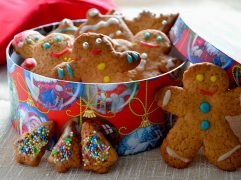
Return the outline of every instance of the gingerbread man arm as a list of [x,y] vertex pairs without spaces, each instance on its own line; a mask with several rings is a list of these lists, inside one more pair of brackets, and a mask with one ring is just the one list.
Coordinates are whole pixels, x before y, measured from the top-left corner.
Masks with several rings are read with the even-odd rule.
[[118,60],[118,65],[122,72],[125,72],[129,70],[133,69],[139,64],[141,59],[139,53],[135,51],[131,51],[119,52],[113,51],[112,53],[113,59]]
[[223,97],[224,95],[224,101],[221,103],[224,103],[223,106],[224,107],[223,110],[225,114],[225,116],[234,116],[241,115],[241,87],[238,87],[236,88],[225,93],[224,93]]
[[168,87],[166,87],[159,90],[156,94],[155,100],[157,101],[158,105],[159,106],[165,110],[174,114],[178,116],[182,116],[185,114],[186,108],[185,101],[186,99],[184,94],[184,89],[180,87],[170,86]]

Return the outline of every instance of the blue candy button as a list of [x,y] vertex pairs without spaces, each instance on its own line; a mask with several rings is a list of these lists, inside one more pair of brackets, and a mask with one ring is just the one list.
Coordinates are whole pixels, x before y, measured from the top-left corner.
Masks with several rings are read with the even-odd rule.
[[202,102],[199,107],[199,108],[201,112],[206,113],[210,112],[211,108],[211,105],[207,102]]
[[205,131],[209,129],[210,127],[210,122],[207,120],[202,120],[201,125],[201,130],[204,130]]

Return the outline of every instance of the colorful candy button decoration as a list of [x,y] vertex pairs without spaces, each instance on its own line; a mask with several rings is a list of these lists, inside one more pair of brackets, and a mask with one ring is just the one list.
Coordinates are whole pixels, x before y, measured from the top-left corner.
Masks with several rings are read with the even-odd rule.
[[105,83],[111,82],[110,81],[110,77],[108,76],[104,76],[103,81]]
[[158,42],[162,42],[162,37],[161,36],[157,36],[157,40]]
[[209,129],[210,127],[210,122],[207,120],[202,120],[201,123],[201,128],[200,126],[201,130],[205,131]]
[[216,82],[217,78],[216,76],[211,76],[210,79],[210,81],[215,82]]
[[100,71],[105,69],[106,65],[105,63],[100,63],[97,65],[97,69],[100,70]]
[[207,102],[202,102],[199,107],[199,108],[201,112],[206,113],[210,112],[211,108],[211,105]]
[[71,64],[66,64],[66,68],[69,75],[72,77],[74,76],[73,70],[71,66],[69,65]]
[[65,78],[64,77],[64,70],[62,68],[58,68],[57,72],[58,70],[58,77],[61,79]]
[[43,48],[45,49],[49,49],[50,47],[50,43],[47,43],[47,42],[43,44]]
[[37,41],[41,38],[38,36],[37,36],[33,39],[36,41]]
[[144,36],[146,39],[150,38],[150,33],[149,32],[145,32],[144,35]]
[[203,74],[197,74],[196,76],[196,80],[201,82],[202,80],[203,82],[204,78]]
[[27,43],[32,44],[33,42],[33,40],[29,38],[27,39]]
[[60,36],[56,36],[55,39],[56,42],[60,42],[61,41],[61,37]]

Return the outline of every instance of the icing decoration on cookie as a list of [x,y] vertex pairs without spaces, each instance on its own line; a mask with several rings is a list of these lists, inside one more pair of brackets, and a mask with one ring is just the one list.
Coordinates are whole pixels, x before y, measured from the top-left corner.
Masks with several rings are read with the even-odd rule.
[[216,76],[211,76],[210,79],[212,82],[216,82],[217,78]]
[[[109,153],[110,146],[106,146],[105,144],[102,144],[98,136],[94,135],[92,136],[90,136],[84,139],[84,146],[83,144],[84,155],[88,155],[89,157],[90,158],[95,160],[97,164],[102,164],[100,163],[106,160]],[[84,166],[86,166],[89,162],[85,157],[84,162]],[[96,131],[94,131],[94,134],[96,134]]]
[[73,70],[70,64],[66,64],[66,68],[69,75],[72,77],[74,76],[73,71]]
[[37,66],[37,63],[35,59],[33,58],[29,58],[25,59],[23,63],[22,62],[21,67],[23,67],[25,69],[30,71]]
[[102,41],[102,39],[101,38],[97,38],[96,40],[96,44],[100,44]]
[[49,49],[51,45],[49,44],[51,43],[47,43],[47,42],[43,44],[43,48],[45,49]]
[[27,132],[23,134],[23,136],[24,138],[18,141],[17,142],[19,154],[24,154],[29,156],[36,157],[39,153],[42,147],[43,147],[48,143],[48,139],[47,138],[49,134],[49,130],[44,126],[40,126],[36,131],[31,132]]
[[238,145],[236,146],[228,152],[222,155],[218,158],[218,162],[222,161],[228,158],[235,152],[239,149],[241,148],[241,145]]
[[83,26],[80,30],[80,33],[83,33],[91,29],[92,30],[96,31],[97,30],[100,28],[109,26],[111,24],[118,24],[119,22],[120,21],[116,18],[113,17],[111,18],[106,21],[101,21],[94,25],[87,25]]
[[56,42],[60,42],[61,41],[61,37],[60,36],[56,36],[55,39]]
[[60,142],[58,142],[57,146],[55,146],[51,153],[52,156],[55,162],[59,162],[68,161],[69,159],[72,155],[72,150],[71,146],[73,139],[73,132],[69,132],[69,134],[67,134],[63,139],[62,138]]
[[207,120],[202,120],[201,123],[201,130],[204,130],[205,131],[209,129],[210,127],[210,122]]
[[105,63],[100,63],[97,65],[97,69],[100,70],[104,70],[106,66]]
[[207,102],[202,102],[199,107],[200,111],[204,113],[209,113],[211,109],[211,105]]
[[93,8],[88,10],[88,15],[92,17],[93,17],[100,14],[99,10],[95,9],[97,8]]
[[58,71],[58,77],[61,79],[63,79],[64,75],[64,70],[62,68],[58,67],[57,73]]
[[145,32],[144,36],[146,39],[150,38],[150,34],[151,35],[149,32]]
[[140,59],[147,59],[148,57],[147,53],[142,53],[140,57],[142,58]]
[[56,52],[52,52],[50,55],[50,56],[55,58],[59,58],[68,53],[72,51],[72,47],[71,49],[69,46],[68,44],[62,51]]
[[89,47],[89,46],[88,42],[84,42],[83,44],[83,48],[86,49],[90,48]]
[[186,163],[190,162],[191,161],[187,158],[182,157],[178,155],[175,151],[168,146],[166,148],[167,153],[171,156],[180,160]]
[[201,82],[202,80],[203,82],[204,78],[203,74],[197,74],[196,76],[196,80]]
[[111,82],[109,81],[111,80],[109,76],[104,76],[103,81],[105,83]]
[[169,90],[167,90],[164,96],[163,101],[163,106],[165,106],[169,103],[171,96],[171,91]]
[[162,40],[163,40],[161,36],[157,36],[157,40],[158,42],[162,42]]
[[132,63],[133,61],[133,60],[132,56],[128,54],[127,57],[129,63]]
[[122,33],[122,31],[121,30],[117,30],[116,33],[116,35],[121,35]]
[[173,62],[173,58],[169,58],[166,62],[165,68],[166,67],[168,69],[169,69],[175,66],[175,63]]
[[162,25],[166,25],[167,23],[166,19],[165,21],[164,19],[161,23]]

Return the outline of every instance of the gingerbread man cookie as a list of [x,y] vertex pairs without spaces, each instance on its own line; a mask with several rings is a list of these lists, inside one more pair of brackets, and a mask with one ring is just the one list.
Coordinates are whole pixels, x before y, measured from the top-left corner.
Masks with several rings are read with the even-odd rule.
[[91,83],[98,82],[105,83],[114,82],[129,81],[129,77],[127,75],[127,71],[133,69],[138,65],[140,61],[140,57],[138,53],[134,51],[116,52],[113,47],[113,43],[109,37],[101,34],[91,33],[84,33],[77,38],[74,43],[73,49],[74,59],[76,60],[69,63],[63,63],[55,67],[53,76],[60,79],[70,80],[74,81],[93,82]]
[[81,162],[80,159],[80,153],[79,140],[79,136],[77,133],[76,127],[77,123],[73,120],[70,120],[65,126],[65,128],[61,136],[56,144],[53,148],[48,160],[49,163],[53,164],[54,168],[59,172],[65,172],[69,170],[71,168],[76,168],[80,167]]
[[117,152],[115,150],[100,131],[97,130],[91,123],[91,121],[86,121],[82,124],[81,135],[82,156],[83,160],[83,169],[89,171],[91,171],[99,173],[104,173],[108,172],[109,168],[115,164],[118,158]]
[[175,68],[180,65],[182,61],[176,58],[167,55],[171,49],[171,45],[170,41],[166,35],[162,32],[157,30],[152,29],[149,29],[138,32],[135,36],[134,35],[132,49],[140,53],[142,53],[141,57],[142,61],[138,67],[134,70],[129,72],[129,75],[133,80],[144,79],[156,76],[162,74],[160,73],[165,73]]
[[24,164],[32,166],[38,166],[38,163],[39,165],[41,159],[45,152],[45,150],[55,130],[55,126],[53,122],[52,121],[48,121],[41,124],[30,131],[25,133],[21,136],[19,138],[15,144],[15,158],[18,163]]
[[129,20],[125,18],[124,19],[125,22],[130,29],[134,35],[140,31],[147,29],[155,29],[163,32],[166,34],[168,34],[171,28],[175,22],[178,16],[178,14],[172,14],[166,15],[160,14],[159,16],[149,11],[144,11],[140,13],[138,17],[134,18],[133,20]]
[[94,9],[90,9],[87,13],[87,21],[79,26],[78,29],[76,33],[76,37],[82,34],[82,33],[91,32],[101,33],[106,35],[112,38],[120,39],[124,39],[131,40],[133,36],[133,35],[122,19],[119,15],[112,14],[102,15],[97,9],[93,8]]
[[69,19],[66,18],[62,20],[59,25],[53,32],[54,33],[61,33],[70,35],[74,35],[77,30],[77,28],[78,27],[74,26],[73,22]]
[[47,36],[38,42],[33,48],[33,53],[32,57],[37,61],[37,65],[33,70],[35,73],[43,75],[48,76],[50,75],[51,71],[54,67],[62,62],[67,61],[71,61],[72,59],[72,53],[73,37],[70,36],[66,34],[56,33],[52,33]]
[[37,42],[44,38],[45,37],[38,32],[33,30],[26,30],[14,36],[14,40],[13,38],[12,44],[18,54],[19,54],[24,58],[29,58],[33,57],[32,52],[33,54],[33,48]]
[[158,105],[165,110],[178,116],[177,122],[168,134],[161,146],[161,154],[166,163],[177,168],[185,168],[195,157],[201,147],[204,147],[204,153],[209,162],[224,170],[230,171],[235,170],[241,166],[241,145],[238,138],[237,138],[226,120],[227,116],[241,115],[240,100],[241,88],[239,87],[232,90],[228,90],[229,84],[228,74],[221,68],[209,63],[194,64],[184,73],[183,82],[183,88],[171,86],[161,89],[156,95],[156,100],[158,101]]

